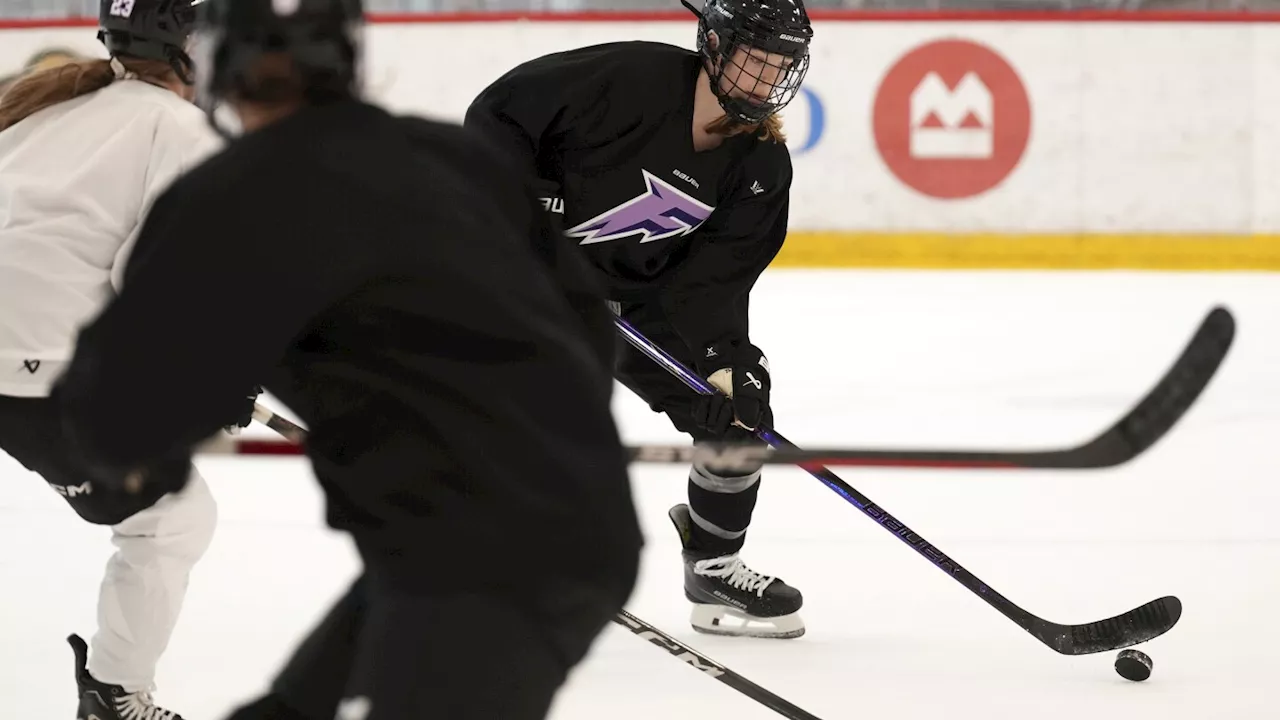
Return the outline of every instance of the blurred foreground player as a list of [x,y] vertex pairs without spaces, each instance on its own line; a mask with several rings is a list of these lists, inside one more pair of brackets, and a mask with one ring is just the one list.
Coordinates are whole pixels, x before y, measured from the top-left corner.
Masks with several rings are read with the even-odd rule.
[[[701,397],[629,345],[619,342],[616,377],[696,441],[750,442],[758,425],[772,424],[770,368],[763,352],[750,339],[748,314],[751,289],[783,245],[787,229],[792,167],[777,113],[797,95],[808,67],[812,27],[801,0],[707,0],[698,25],[697,52],[650,42],[611,43],[548,55],[516,67],[481,93],[467,112],[466,124],[492,139],[541,183],[542,200],[567,238],[594,267],[617,312],[658,345],[733,396]],[[803,635],[802,594],[779,579],[752,571],[739,557],[757,500],[761,467],[697,467],[689,472],[688,503],[670,511],[684,544],[685,594],[693,604],[692,625],[703,632],[787,638]]]
[[[193,64],[184,49],[194,22],[194,10],[186,0],[137,0],[128,5],[102,0],[99,38],[109,51],[110,59],[76,59],[32,71],[14,84],[0,101],[0,449],[43,478],[86,522],[109,527],[116,552],[109,558],[97,600],[98,627],[88,644],[74,635],[80,720],[175,720],[178,716],[153,704],[152,696],[158,663],[177,624],[192,570],[210,545],[216,520],[216,504],[203,478],[184,460],[157,469],[157,482],[139,494],[125,494],[99,482],[68,440],[57,403],[49,398],[52,386],[71,358],[79,328],[94,318],[121,287],[123,270],[138,234],[141,218],[168,183],[217,149],[218,139],[194,104]],[[218,424],[249,421],[252,403],[239,391],[240,406],[216,418]],[[155,423],[139,421],[119,429],[138,443],[155,430]],[[151,393],[144,390],[128,402],[138,408]]]
[[[395,117],[358,99],[360,7],[356,0],[214,0],[204,5],[195,44],[201,96],[216,127],[215,106],[226,102],[244,129],[223,152],[185,176],[158,200],[141,234],[120,297],[85,331],[59,393],[76,436],[108,482],[148,481],[147,469],[167,459],[185,459],[232,408],[226,394],[257,380],[295,412],[310,430],[307,452],[328,500],[328,522],[352,535],[364,562],[364,576],[300,649],[268,695],[237,711],[234,718],[543,719],[559,687],[633,589],[641,544],[621,445],[609,411],[611,379],[592,350],[583,325],[529,242],[545,218],[520,175],[460,127]],[[150,424],[155,433],[126,432]]]

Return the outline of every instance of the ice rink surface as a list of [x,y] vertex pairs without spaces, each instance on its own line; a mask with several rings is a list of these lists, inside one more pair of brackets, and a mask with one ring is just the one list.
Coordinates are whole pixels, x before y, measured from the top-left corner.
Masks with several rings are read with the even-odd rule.
[[[1072,624],[1109,617],[1166,594],[1179,595],[1186,609],[1178,627],[1141,648],[1156,661],[1153,677],[1142,684],[1126,682],[1112,671],[1113,653],[1067,658],[1050,651],[808,475],[793,469],[768,469],[744,558],[755,569],[779,575],[805,592],[808,635],[789,641],[717,638],[696,634],[688,627],[678,550],[665,510],[684,499],[685,468],[637,465],[632,477],[648,540],[641,582],[628,607],[634,613],[824,720],[862,718],[1068,720],[1262,720],[1279,717],[1280,501],[1280,279],[1273,275],[863,272],[770,271],[753,294],[752,335],[772,361],[777,428],[797,444],[1034,448],[1081,442],[1111,423],[1165,371],[1206,312],[1217,302],[1232,308],[1239,325],[1235,348],[1203,398],[1166,439],[1134,463],[1114,470],[1070,473],[837,469],[837,473],[1012,600],[1045,619]],[[261,690],[278,665],[358,570],[348,540],[321,525],[321,499],[304,461],[204,458],[198,461],[220,504],[221,524],[211,550],[196,570],[184,616],[160,672],[158,699],[192,720],[218,720],[236,703]],[[6,457],[0,457],[0,714],[14,720],[69,720],[75,707],[69,632],[92,633],[97,586],[110,548],[107,531],[82,524],[57,495]],[[612,626],[557,699],[553,720],[765,719],[779,716]],[[629,441],[682,441],[664,421],[620,387],[615,405]],[[487,558],[501,573],[502,557]]]

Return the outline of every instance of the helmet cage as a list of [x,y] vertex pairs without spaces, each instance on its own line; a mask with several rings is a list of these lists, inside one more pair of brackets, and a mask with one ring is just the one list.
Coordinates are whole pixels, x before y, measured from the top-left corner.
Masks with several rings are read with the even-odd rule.
[[793,15],[785,16],[743,6],[748,4],[732,0],[708,0],[700,14],[697,49],[707,62],[712,89],[728,117],[745,124],[758,124],[785,108],[798,94],[810,66],[809,44],[812,38],[812,30],[802,6],[796,5]]

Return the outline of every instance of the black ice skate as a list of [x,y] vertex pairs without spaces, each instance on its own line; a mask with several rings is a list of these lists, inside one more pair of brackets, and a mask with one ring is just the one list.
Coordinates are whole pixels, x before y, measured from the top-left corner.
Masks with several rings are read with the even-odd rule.
[[669,515],[680,536],[683,548],[685,595],[694,605],[691,615],[691,624],[696,631],[710,634],[767,638],[795,638],[804,635],[805,627],[798,613],[803,603],[802,593],[777,578],[762,575],[748,568],[736,553],[725,556],[711,556],[692,547],[691,516],[687,505],[682,504],[671,508]]
[[183,720],[176,713],[154,706],[149,692],[127,693],[121,686],[102,683],[93,678],[87,670],[88,647],[83,639],[74,634],[67,638],[75,655],[77,684],[79,693],[79,703],[76,720]]

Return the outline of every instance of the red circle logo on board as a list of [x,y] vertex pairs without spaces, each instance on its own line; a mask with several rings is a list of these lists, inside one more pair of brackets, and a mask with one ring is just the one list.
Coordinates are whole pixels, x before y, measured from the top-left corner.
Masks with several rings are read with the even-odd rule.
[[873,112],[874,137],[879,154],[896,177],[920,193],[940,199],[958,199],[976,196],[998,185],[1012,172],[1024,154],[1030,135],[1031,118],[1030,103],[1023,82],[1005,59],[985,46],[966,40],[941,40],[917,47],[899,60],[884,77],[877,92]]

